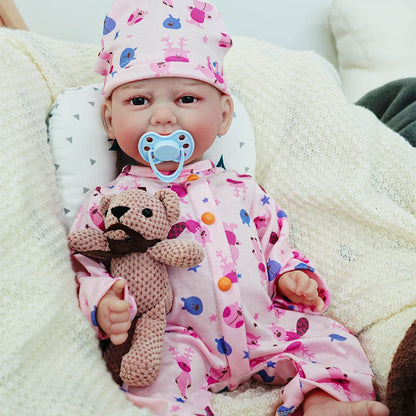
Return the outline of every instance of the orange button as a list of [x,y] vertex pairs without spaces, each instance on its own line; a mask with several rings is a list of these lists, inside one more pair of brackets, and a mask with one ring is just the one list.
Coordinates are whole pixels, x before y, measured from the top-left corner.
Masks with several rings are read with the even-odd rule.
[[231,288],[232,284],[231,280],[227,277],[223,276],[225,277],[221,277],[218,281],[218,286],[220,290],[225,292],[229,290]]
[[195,174],[191,174],[187,179],[187,181],[193,181],[199,179],[199,176]]
[[202,214],[201,219],[205,224],[210,225],[214,223],[215,221],[215,217],[213,213],[209,212],[204,212],[206,213]]

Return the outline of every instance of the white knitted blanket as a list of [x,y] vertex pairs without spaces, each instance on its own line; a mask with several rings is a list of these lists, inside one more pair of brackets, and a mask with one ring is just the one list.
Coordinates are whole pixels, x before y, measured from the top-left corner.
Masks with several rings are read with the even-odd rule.
[[[390,365],[395,349],[416,315],[416,150],[380,123],[367,111],[347,103],[340,89],[336,73],[325,61],[313,53],[289,51],[248,38],[237,38],[227,61],[228,76],[234,93],[247,108],[255,129],[257,154],[257,179],[279,202],[291,219],[294,245],[307,254],[326,278],[332,290],[333,302],[328,315],[343,323],[359,336],[375,370],[378,392],[383,399]],[[66,87],[88,84],[99,80],[91,71],[98,49],[97,45],[72,44],[27,33],[0,29],[0,199],[2,207],[0,211],[0,329],[1,333],[0,376],[0,415],[64,415],[148,415],[148,410],[135,408],[127,401],[106,372],[94,335],[78,309],[73,275],[69,259],[64,228],[61,222],[54,175],[54,164],[48,147],[45,119],[56,96]],[[215,407],[220,415],[272,415],[279,401],[279,392],[256,385],[245,385],[236,393],[216,395]]]

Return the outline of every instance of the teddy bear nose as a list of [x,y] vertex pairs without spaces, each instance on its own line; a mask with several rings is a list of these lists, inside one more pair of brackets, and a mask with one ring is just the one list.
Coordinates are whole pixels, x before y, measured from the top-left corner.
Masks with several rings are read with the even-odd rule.
[[111,208],[111,213],[119,220],[126,212],[130,210],[130,208],[128,207],[122,206],[119,206]]

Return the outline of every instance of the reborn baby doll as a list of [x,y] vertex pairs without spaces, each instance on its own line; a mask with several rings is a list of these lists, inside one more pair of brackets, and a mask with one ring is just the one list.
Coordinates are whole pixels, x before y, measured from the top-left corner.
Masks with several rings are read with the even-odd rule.
[[[173,294],[173,306],[168,314],[160,373],[154,382],[147,387],[124,386],[128,399],[140,406],[150,407],[156,415],[184,415],[215,414],[211,406],[213,393],[234,388],[252,378],[271,385],[284,386],[282,395],[283,403],[276,411],[276,415],[290,415],[302,407],[305,416],[341,415],[386,416],[388,412],[384,405],[374,402],[373,376],[367,359],[357,339],[344,327],[321,314],[329,302],[329,291],[322,278],[305,256],[290,246],[288,219],[276,203],[251,177],[216,167],[202,156],[218,136],[227,132],[233,116],[233,103],[223,69],[223,57],[233,44],[218,11],[212,4],[195,0],[153,1],[115,0],[105,19],[102,46],[97,68],[105,78],[103,92],[105,99],[102,110],[104,125],[109,137],[116,140],[122,151],[135,160],[139,166],[126,166],[115,180],[96,189],[81,209],[72,229],[98,228],[105,213],[96,210],[102,196],[116,194],[123,190],[142,187],[152,194],[161,189],[171,189],[179,195],[181,215],[175,228],[183,239],[199,242],[205,251],[205,259],[194,268],[183,270],[167,267]],[[120,276],[109,274],[104,265],[77,253],[80,306],[88,320],[96,307],[100,329],[116,343],[122,343],[126,338],[132,316],[128,310],[135,302]]]

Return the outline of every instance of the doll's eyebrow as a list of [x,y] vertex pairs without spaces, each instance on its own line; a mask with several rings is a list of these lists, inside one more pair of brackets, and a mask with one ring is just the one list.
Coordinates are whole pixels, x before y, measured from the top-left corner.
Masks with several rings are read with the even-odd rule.
[[134,89],[143,89],[144,87],[144,86],[140,81],[136,81],[136,82],[129,83],[122,86],[121,85],[121,90]]
[[195,79],[186,79],[184,82],[184,84],[188,86],[199,85],[204,84],[203,82]]

